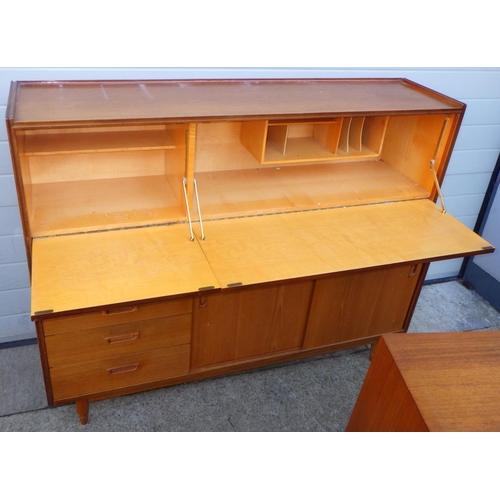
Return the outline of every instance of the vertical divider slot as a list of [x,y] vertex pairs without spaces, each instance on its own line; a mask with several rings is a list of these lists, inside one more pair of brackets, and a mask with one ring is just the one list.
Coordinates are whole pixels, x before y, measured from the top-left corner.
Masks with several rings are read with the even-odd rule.
[[352,117],[351,122],[349,133],[349,148],[361,152],[362,148],[363,127],[365,122],[365,117]]
[[352,119],[352,117],[345,117],[343,121],[342,126],[339,143],[339,148],[343,150],[345,153],[349,153],[349,142],[350,130]]
[[273,145],[282,155],[286,155],[286,149],[288,137],[289,127],[288,123],[281,125],[269,125],[267,135],[267,142]]

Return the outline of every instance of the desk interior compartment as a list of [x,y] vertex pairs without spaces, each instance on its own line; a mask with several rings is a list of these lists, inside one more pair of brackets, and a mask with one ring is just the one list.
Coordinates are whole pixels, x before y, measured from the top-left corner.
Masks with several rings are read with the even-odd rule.
[[289,163],[317,162],[377,158],[380,154],[389,117],[385,116],[348,116],[325,119],[265,120],[243,122],[241,132],[241,142],[261,164],[266,165]]
[[[401,169],[397,157],[390,157],[392,165],[384,161],[384,138],[393,116],[363,116],[311,122],[285,122],[262,120],[199,123],[196,127],[196,150],[193,174],[197,182],[202,216],[206,220],[237,216],[270,214],[366,204],[428,198],[432,185],[423,188],[408,176],[408,170],[421,167],[420,158],[414,158],[411,165]],[[265,154],[272,147],[277,162],[265,160]],[[301,160],[291,160],[290,153],[295,147]],[[311,154],[313,148],[317,153]]]
[[137,226],[149,223],[176,222],[185,218],[185,212],[182,185],[186,161],[186,141],[188,125],[178,124],[162,125],[124,126],[117,127],[47,128],[19,130],[16,134],[23,174],[23,186],[30,228],[33,236],[42,236]]

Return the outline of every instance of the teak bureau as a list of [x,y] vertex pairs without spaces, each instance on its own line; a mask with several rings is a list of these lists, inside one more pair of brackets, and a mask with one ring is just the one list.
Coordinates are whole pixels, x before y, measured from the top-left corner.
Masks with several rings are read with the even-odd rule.
[[404,79],[367,80],[88,81],[12,82],[7,114],[7,125],[31,276],[32,302],[49,404],[75,402],[82,423],[87,422],[89,401],[140,391],[375,342],[381,334],[406,331],[430,261],[491,252],[494,248],[443,210],[440,188],[466,105]]

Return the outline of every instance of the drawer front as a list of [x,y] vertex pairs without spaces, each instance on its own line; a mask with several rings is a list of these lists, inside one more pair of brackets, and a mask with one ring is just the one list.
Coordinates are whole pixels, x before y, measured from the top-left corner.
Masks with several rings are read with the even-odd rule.
[[46,337],[45,342],[49,366],[53,367],[79,363],[91,360],[109,358],[126,354],[177,345],[189,344],[191,340],[191,314],[181,315],[102,327],[79,331],[68,334],[53,335]]
[[50,368],[50,374],[55,402],[81,397],[122,388],[129,387],[184,375],[189,372],[190,356],[190,345],[182,345],[157,350],[119,356],[115,358],[106,359],[60,367]]
[[107,309],[97,312],[43,320],[44,335],[46,336],[83,330],[144,320],[162,317],[191,313],[192,309],[192,299],[185,299],[181,300],[160,302],[149,304],[143,304],[122,307],[118,306],[111,306]]

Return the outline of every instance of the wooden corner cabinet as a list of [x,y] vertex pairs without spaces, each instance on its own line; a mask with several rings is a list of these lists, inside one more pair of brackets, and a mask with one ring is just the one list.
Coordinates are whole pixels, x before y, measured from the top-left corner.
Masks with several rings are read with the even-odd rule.
[[406,331],[428,267],[431,261],[492,252],[493,247],[446,212],[439,190],[466,105],[404,79],[310,80],[76,81],[12,82],[7,114],[7,125],[31,278],[32,301],[49,405],[75,402],[82,422],[87,422],[89,401],[170,385],[375,342],[381,334]]
[[351,432],[500,432],[500,331],[481,331],[477,332],[466,332],[383,335],[377,344],[374,355],[346,429]]

